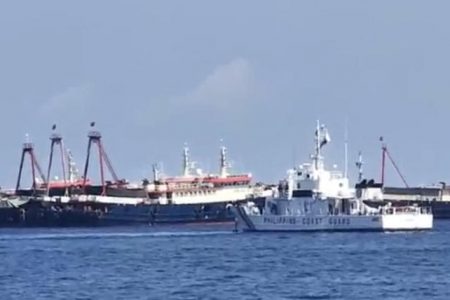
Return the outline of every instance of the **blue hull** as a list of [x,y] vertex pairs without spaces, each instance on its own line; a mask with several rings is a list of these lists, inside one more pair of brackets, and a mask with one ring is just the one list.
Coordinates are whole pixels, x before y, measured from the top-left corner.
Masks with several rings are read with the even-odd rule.
[[[217,202],[219,203],[197,204],[187,204],[177,205],[173,204],[165,205],[115,205],[109,207],[109,211],[103,214],[100,218],[100,222],[106,225],[111,224],[118,224],[120,225],[138,223],[155,225],[156,224],[169,224],[192,223],[211,223],[234,222],[234,216],[229,208],[230,202]],[[252,199],[258,206],[263,207],[265,199],[263,198]]]
[[[128,205],[93,203],[52,203],[35,200],[31,200],[19,208],[0,208],[0,226],[7,227],[34,227],[38,226],[47,227],[92,226],[117,226],[145,224],[148,225],[167,224],[200,223],[213,223],[234,222],[234,217],[228,206],[231,202],[224,202],[204,204],[162,205],[150,204],[132,205]],[[258,206],[263,207],[265,199],[263,198],[252,199]]]

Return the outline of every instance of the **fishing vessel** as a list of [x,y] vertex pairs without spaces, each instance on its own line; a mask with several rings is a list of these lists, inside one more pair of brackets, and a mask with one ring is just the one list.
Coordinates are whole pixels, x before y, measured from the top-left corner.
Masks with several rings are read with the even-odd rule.
[[395,207],[389,204],[377,207],[370,207],[364,203],[369,199],[383,199],[382,186],[372,181],[357,185],[356,189],[351,187],[347,176],[336,170],[329,171],[325,167],[322,148],[331,141],[327,128],[318,122],[315,132],[315,152],[311,157],[312,161],[301,165],[288,171],[287,181],[280,183],[277,195],[265,201],[265,205],[262,210],[250,201],[244,204],[233,205],[233,211],[236,215],[237,229],[248,231],[387,231],[410,230],[424,230],[433,228],[433,216],[429,208],[414,206],[399,206]]
[[[383,206],[389,203],[393,206],[399,206],[412,205],[424,207],[431,207],[435,219],[450,219],[450,189],[445,182],[440,182],[437,184],[430,184],[418,186],[410,186],[401,171],[399,167],[393,158],[387,146],[382,137],[379,138],[382,143],[381,175],[380,184],[382,185],[383,193],[383,198],[371,199],[364,200],[364,203],[373,207]],[[386,174],[386,162],[390,162],[396,173],[403,183],[404,187],[394,186],[387,186],[385,182]],[[362,156],[360,152],[359,159],[356,164],[359,170],[359,182],[363,181],[362,170],[363,161]]]
[[[201,223],[224,222],[233,222],[234,216],[230,209],[230,204],[241,203],[251,200],[257,206],[262,208],[266,197],[271,194],[271,190],[260,184],[252,184],[252,174],[238,174],[230,172],[230,165],[227,160],[227,149],[223,145],[220,149],[220,168],[218,174],[205,174],[199,169],[195,167],[195,163],[190,158],[190,149],[185,145],[183,153],[182,175],[173,177],[168,177],[162,174],[156,165],[153,166],[153,180],[143,183],[147,197],[134,204],[110,206],[108,211],[103,217],[103,221],[136,222],[143,222],[152,224],[173,223]],[[137,198],[126,198],[94,196],[89,196],[91,201],[100,201],[107,202],[113,199],[119,201],[132,200]],[[79,201],[84,200],[86,196],[79,196]]]
[[[262,184],[253,184],[251,173],[238,174],[231,172],[230,164],[227,159],[227,149],[224,145],[220,149],[220,168],[218,174],[205,174],[191,161],[189,148],[185,145],[183,152],[183,167],[181,176],[168,177],[161,173],[155,164],[153,170],[154,176],[153,180],[144,179],[141,183],[130,184],[125,180],[118,178],[107,155],[101,140],[101,134],[97,131],[90,131],[88,149],[83,175],[80,175],[70,152],[63,147],[61,135],[53,133],[51,137],[52,143],[47,174],[44,175],[35,157],[33,145],[28,141],[24,144],[15,194],[27,199],[26,203],[20,207],[25,210],[24,219],[28,219],[28,215],[44,215],[50,225],[54,220],[59,224],[77,225],[77,220],[83,225],[90,222],[94,225],[116,225],[174,223],[232,222],[234,217],[229,208],[229,204],[245,202],[251,200],[262,208],[265,198],[272,192]],[[101,184],[94,184],[88,177],[91,146],[98,146],[100,174]],[[31,157],[32,189],[21,189],[21,176],[26,153]],[[50,180],[54,146],[58,146],[61,157],[62,179]],[[111,174],[112,180],[106,180],[107,170]]]

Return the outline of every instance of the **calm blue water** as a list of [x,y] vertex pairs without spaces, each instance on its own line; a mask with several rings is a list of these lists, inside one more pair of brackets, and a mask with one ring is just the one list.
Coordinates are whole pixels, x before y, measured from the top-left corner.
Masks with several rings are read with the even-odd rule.
[[173,227],[147,228],[71,229],[0,229],[0,299],[243,299],[450,299],[450,222],[440,221],[432,232],[405,233],[345,233],[289,234],[276,233],[266,234],[235,234],[225,227]]

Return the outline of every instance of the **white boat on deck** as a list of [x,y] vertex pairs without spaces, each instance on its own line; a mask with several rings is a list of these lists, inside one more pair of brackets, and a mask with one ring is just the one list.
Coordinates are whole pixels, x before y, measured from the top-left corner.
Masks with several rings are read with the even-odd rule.
[[307,163],[288,171],[288,180],[280,184],[275,196],[266,200],[264,208],[261,210],[250,201],[243,204],[237,204],[231,207],[236,217],[237,229],[245,231],[388,231],[427,230],[433,228],[433,216],[430,209],[426,208],[413,206],[393,207],[389,204],[375,208],[367,206],[364,201],[368,199],[382,199],[382,185],[371,182],[357,185],[356,190],[350,186],[348,178],[339,172],[325,169],[322,153],[322,147],[330,141],[327,129],[318,122],[315,134],[315,152],[312,156],[312,163]]

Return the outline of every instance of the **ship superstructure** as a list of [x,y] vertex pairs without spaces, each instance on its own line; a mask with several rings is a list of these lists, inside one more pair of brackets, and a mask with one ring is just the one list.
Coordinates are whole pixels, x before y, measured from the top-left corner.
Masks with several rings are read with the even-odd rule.
[[190,159],[190,150],[186,144],[183,150],[183,164],[182,175],[177,177],[167,177],[161,176],[159,170],[154,168],[154,181],[146,187],[151,201],[161,204],[184,204],[207,203],[230,202],[238,201],[247,199],[255,194],[255,188],[251,183],[252,178],[251,174],[234,174],[230,173],[230,165],[227,159],[227,149],[223,145],[220,149],[220,168],[218,174],[205,174],[199,169],[194,167],[197,165]]

